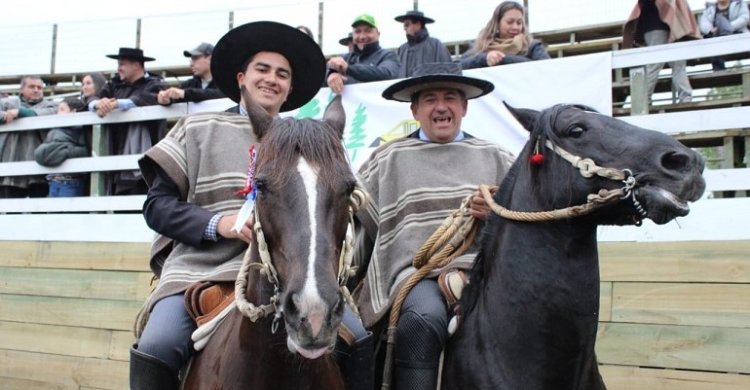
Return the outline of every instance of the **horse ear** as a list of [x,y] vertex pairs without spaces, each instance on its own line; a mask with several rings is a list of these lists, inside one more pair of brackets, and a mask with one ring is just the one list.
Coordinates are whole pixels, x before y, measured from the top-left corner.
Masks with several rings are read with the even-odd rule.
[[273,119],[264,108],[253,101],[244,84],[241,88],[241,92],[247,113],[254,132],[258,140],[262,139],[272,123]]
[[534,129],[538,120],[540,114],[538,111],[530,109],[515,108],[511,106],[507,103],[503,101],[504,105],[526,130],[530,132]]
[[339,138],[343,138],[343,134],[345,126],[346,118],[345,112],[343,108],[341,95],[336,95],[336,97],[331,101],[327,107],[323,116],[323,121],[331,125],[339,134]]

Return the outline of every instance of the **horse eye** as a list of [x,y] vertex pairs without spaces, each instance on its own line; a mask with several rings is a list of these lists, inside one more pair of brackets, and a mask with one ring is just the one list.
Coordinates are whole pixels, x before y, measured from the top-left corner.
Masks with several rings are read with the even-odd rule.
[[576,138],[580,137],[585,132],[585,128],[577,124],[575,124],[568,127],[567,131],[567,135],[571,137]]
[[256,179],[254,183],[255,189],[258,194],[265,192],[267,189],[267,184],[265,180],[263,179]]

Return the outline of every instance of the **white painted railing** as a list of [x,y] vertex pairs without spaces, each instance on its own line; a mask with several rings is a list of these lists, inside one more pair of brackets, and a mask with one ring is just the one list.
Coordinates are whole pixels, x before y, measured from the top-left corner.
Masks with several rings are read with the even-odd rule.
[[[0,240],[149,241],[153,233],[146,226],[140,213],[144,196],[29,199],[0,199]],[[700,239],[748,239],[745,217],[750,211],[750,198],[714,199],[713,193],[723,191],[746,191],[750,189],[750,168],[707,171],[705,175],[708,186],[707,195],[694,205],[692,214],[669,227],[650,228],[648,222],[641,229],[619,228],[603,229],[602,240],[649,240],[661,238]],[[194,104],[176,104],[168,108],[157,106],[132,109],[126,112],[116,112],[103,119],[91,113],[85,113],[20,119],[8,125],[0,125],[0,131],[26,131],[76,125],[90,125],[158,119],[175,119],[190,112],[221,111],[233,104],[227,99]],[[750,107],[724,108],[626,117],[622,119],[636,125],[674,135],[735,129],[750,129]],[[741,52],[750,46],[750,34],[667,45],[612,52],[612,69],[658,62]],[[59,173],[103,172],[136,169],[138,156],[97,156],[69,159],[57,168],[43,167],[33,162],[0,163],[0,176],[14,176]],[[714,230],[708,226],[721,226]]]

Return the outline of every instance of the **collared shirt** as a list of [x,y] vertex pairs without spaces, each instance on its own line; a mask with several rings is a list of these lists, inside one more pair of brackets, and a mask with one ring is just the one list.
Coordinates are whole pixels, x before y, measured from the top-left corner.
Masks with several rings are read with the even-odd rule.
[[[419,131],[419,139],[423,141],[429,142],[433,142],[427,136],[422,128],[420,128]],[[460,141],[464,139],[464,133],[463,131],[459,131],[456,136],[452,142],[456,142]]]

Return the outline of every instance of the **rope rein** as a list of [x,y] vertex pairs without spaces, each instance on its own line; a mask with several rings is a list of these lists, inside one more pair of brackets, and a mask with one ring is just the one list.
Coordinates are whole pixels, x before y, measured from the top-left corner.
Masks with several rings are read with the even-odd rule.
[[[441,226],[431,235],[414,256],[413,265],[417,270],[406,280],[393,301],[389,318],[386,355],[381,390],[390,389],[392,374],[392,364],[395,345],[396,328],[398,323],[401,307],[406,297],[413,287],[434,269],[445,267],[469,249],[474,242],[480,222],[468,212],[473,194],[465,198],[458,209],[445,219]],[[581,176],[588,178],[598,176],[617,181],[623,181],[624,187],[612,190],[601,189],[595,194],[589,194],[585,204],[547,211],[531,212],[512,211],[496,203],[492,196],[499,187],[480,184],[479,191],[492,212],[505,219],[522,222],[542,222],[573,218],[589,214],[604,205],[624,199],[630,198],[640,217],[646,218],[646,213],[636,198],[635,193],[636,180],[631,171],[627,169],[604,168],[597,165],[592,159],[579,157],[546,140],[546,146],[579,170]]]
[[[261,261],[253,263],[251,257],[252,247],[248,248],[244,255],[242,264],[235,283],[235,305],[242,314],[253,322],[275,313],[271,331],[275,333],[283,316],[283,312],[279,301],[280,285],[277,272],[272,262],[271,257],[263,232],[256,203],[255,214],[255,220],[253,228],[256,238],[253,244],[257,245]],[[342,295],[347,303],[357,312],[356,304],[346,285],[346,281],[355,271],[352,266],[354,235],[353,237],[354,224],[353,217],[357,210],[365,206],[369,200],[365,191],[357,186],[349,198],[348,217],[348,226],[339,257],[338,280]],[[246,300],[246,295],[249,273],[251,269],[256,269],[274,286],[274,294],[270,299],[270,303],[258,306]]]

